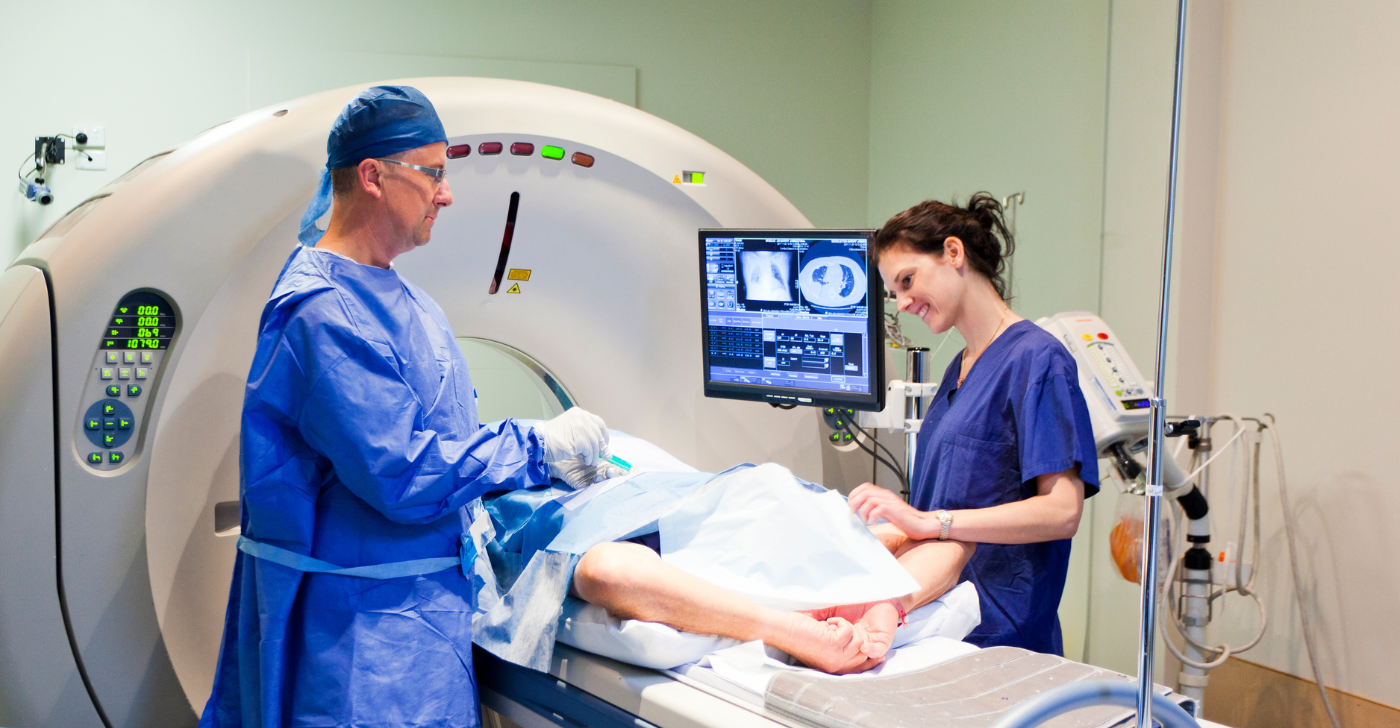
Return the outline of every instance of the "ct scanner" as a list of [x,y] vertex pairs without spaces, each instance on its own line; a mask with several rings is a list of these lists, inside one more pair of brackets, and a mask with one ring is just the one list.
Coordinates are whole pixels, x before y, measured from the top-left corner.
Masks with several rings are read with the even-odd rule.
[[[143,163],[62,218],[0,275],[0,679],[0,725],[85,727],[193,725],[210,691],[236,547],[226,524],[237,525],[240,406],[262,304],[296,239],[297,223],[318,182],[328,129],[356,87],[326,92],[238,117]],[[524,365],[553,410],[574,402],[602,415],[612,427],[646,437],[703,470],[778,459],[806,478],[821,482],[816,415],[810,408],[789,411],[702,396],[696,230],[703,227],[810,228],[799,211],[753,172],[700,138],[636,109],[582,93],[530,83],[474,78],[407,79],[433,99],[458,155],[447,166],[456,202],[440,219],[430,245],[397,259],[395,268],[438,300],[459,336]],[[729,725],[766,720],[662,676],[560,648],[554,673],[517,674],[520,690],[551,692],[625,721],[637,714],[664,725]],[[174,327],[167,346],[129,364],[121,345],[103,347],[122,307],[166,304]],[[92,434],[89,415],[114,401],[126,408],[117,443]],[[491,292],[513,194],[517,195],[514,235],[505,269],[514,273]],[[511,713],[510,685],[483,679],[483,701]],[[541,156],[546,145],[563,149],[562,160]],[[480,154],[491,142],[504,145],[500,154]],[[512,145],[534,145],[530,154],[511,154]]]

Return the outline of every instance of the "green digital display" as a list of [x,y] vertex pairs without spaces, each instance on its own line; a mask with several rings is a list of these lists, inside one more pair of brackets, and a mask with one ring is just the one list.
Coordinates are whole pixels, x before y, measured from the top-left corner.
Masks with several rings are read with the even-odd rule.
[[116,306],[103,334],[102,349],[109,350],[167,349],[173,337],[176,326],[175,310],[166,299],[156,293],[144,291],[126,294]]

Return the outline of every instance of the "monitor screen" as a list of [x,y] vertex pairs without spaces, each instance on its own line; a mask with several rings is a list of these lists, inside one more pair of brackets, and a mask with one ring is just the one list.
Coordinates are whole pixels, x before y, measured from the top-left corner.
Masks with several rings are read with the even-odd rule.
[[882,292],[878,272],[870,270],[868,252],[872,230],[750,230],[700,229],[702,336],[706,396],[766,401],[779,405],[839,406],[869,410],[881,409],[883,403]]

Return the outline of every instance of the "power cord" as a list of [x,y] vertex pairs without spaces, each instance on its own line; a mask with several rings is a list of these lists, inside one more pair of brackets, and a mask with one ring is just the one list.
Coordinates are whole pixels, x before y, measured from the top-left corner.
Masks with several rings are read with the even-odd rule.
[[[842,428],[846,434],[850,436],[850,441],[867,454],[871,455],[878,463],[882,464],[897,476],[904,493],[909,493],[908,476],[902,468],[895,464],[896,457],[890,450],[858,425],[848,419],[840,420]],[[866,445],[865,440],[869,439],[876,447],[883,450],[889,455],[889,459],[881,456],[877,450]],[[856,431],[852,431],[853,426]]]

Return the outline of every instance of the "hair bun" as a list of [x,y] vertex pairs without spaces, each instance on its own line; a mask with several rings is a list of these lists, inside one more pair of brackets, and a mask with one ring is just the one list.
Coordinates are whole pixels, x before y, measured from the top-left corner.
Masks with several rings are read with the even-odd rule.
[[965,206],[949,205],[931,200],[924,201],[892,217],[877,233],[873,241],[875,256],[896,246],[904,245],[917,252],[942,256],[945,239],[955,237],[961,240],[972,269],[986,277],[1001,297],[1006,300],[1008,293],[1003,275],[1006,269],[1006,260],[1014,251],[1014,240],[1005,223],[1003,207],[999,201],[988,192],[980,191],[971,196]]

